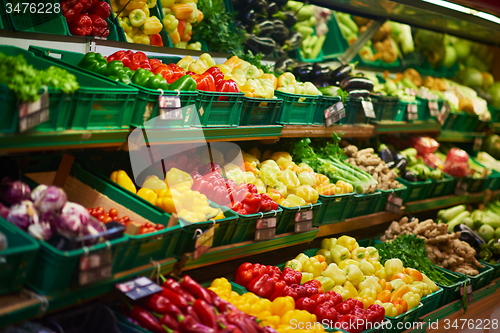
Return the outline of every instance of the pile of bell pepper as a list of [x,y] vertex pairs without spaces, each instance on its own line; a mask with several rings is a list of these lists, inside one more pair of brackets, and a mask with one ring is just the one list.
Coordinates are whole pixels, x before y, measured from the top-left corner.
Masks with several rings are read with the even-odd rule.
[[71,34],[77,36],[88,36],[107,37],[109,33],[107,20],[111,13],[111,8],[108,2],[96,0],[65,0],[61,2],[61,11],[67,22]]
[[206,333],[229,332],[240,332],[277,333],[270,327],[264,327],[258,324],[255,318],[244,313],[228,302],[222,299],[214,292],[204,288],[189,276],[184,276],[179,282],[172,279],[164,279],[161,291],[138,301],[123,308],[121,312],[132,323],[154,333],[177,332],[202,332]]
[[383,266],[380,262],[377,249],[373,247],[360,247],[354,238],[347,236],[337,238],[323,239],[321,249],[316,252],[316,256],[310,258],[304,254],[300,254],[294,259],[287,262],[284,266],[302,272],[302,282],[312,279],[319,281],[326,292],[332,290],[342,295],[343,299],[353,298],[362,302],[366,308],[372,304],[381,305],[386,311],[387,316],[393,317],[418,306],[422,297],[438,290],[438,286],[426,276],[417,270],[404,267],[400,259],[388,259]]
[[119,26],[123,29],[127,41],[131,43],[143,44],[157,46],[163,46],[163,41],[160,33],[163,29],[163,25],[159,18],[153,15],[150,15],[150,10],[156,7],[157,0],[111,0],[111,6],[115,15],[118,15]]
[[197,8],[197,0],[185,0],[181,1],[169,0],[161,0],[162,11],[164,16],[162,21],[163,25],[163,29],[167,32],[175,48],[178,48],[196,50],[201,50],[201,42],[190,43],[194,25],[202,21],[204,17],[203,13]]
[[259,297],[253,293],[249,292],[241,295],[232,290],[230,282],[225,278],[218,278],[213,281],[208,289],[216,293],[222,299],[228,302],[244,313],[257,317],[260,321],[261,325],[271,327],[280,333],[288,333],[297,332],[297,324],[305,328],[298,331],[305,333],[323,333],[325,331],[322,325],[318,323],[315,315],[303,310],[296,309],[294,299],[289,296],[276,298],[272,301]]

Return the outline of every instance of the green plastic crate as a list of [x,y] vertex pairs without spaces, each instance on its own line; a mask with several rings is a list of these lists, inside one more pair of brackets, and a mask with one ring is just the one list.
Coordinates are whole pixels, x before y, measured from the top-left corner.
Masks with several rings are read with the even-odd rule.
[[[4,12],[8,9],[7,4],[12,5],[12,12],[8,14],[9,16],[9,22],[13,30],[18,31],[52,34],[63,35],[69,35],[69,31],[67,25],[66,20],[63,16],[60,7],[60,2],[56,0],[49,0],[41,2],[28,2],[28,7],[23,6],[23,3],[12,0],[1,0],[3,10],[2,11],[3,20],[5,16]],[[18,4],[19,6],[19,11],[15,9]]]
[[283,101],[280,111],[280,116],[278,122],[282,124],[311,125],[313,122],[316,106],[319,96],[293,94],[275,90],[275,96]]
[[471,115],[465,112],[459,112],[454,114],[457,116],[451,127],[451,130],[461,132],[473,132],[479,121],[479,117],[475,115]]
[[238,93],[211,92],[198,90],[198,98],[196,102],[196,106],[198,110],[198,116],[194,115],[193,124],[197,127],[235,127],[239,126],[244,93]]
[[327,96],[321,95],[318,99],[316,103],[316,109],[314,114],[313,123],[313,124],[320,125],[325,125],[325,116],[324,112],[326,109],[342,100],[341,99],[340,97]]
[[399,99],[397,96],[386,96],[372,95],[372,100],[377,121],[395,121],[397,116]]
[[479,274],[474,276],[462,274],[463,273],[450,272],[452,273],[469,279],[472,287],[472,290],[475,291],[480,289],[484,287],[490,283],[494,275],[494,269],[490,266],[488,264],[484,264],[485,268],[479,268]]
[[256,227],[257,220],[262,219],[260,218],[276,217],[276,222],[278,222],[283,211],[280,207],[277,210],[268,212],[245,215],[237,214],[239,215],[239,219],[236,224],[232,238],[230,244],[238,243],[253,240],[255,239]]
[[496,123],[500,122],[500,108],[492,105],[489,102],[488,105],[488,110],[490,111],[491,117],[491,121],[492,123]]
[[354,194],[352,198],[350,199],[346,209],[347,212],[345,218],[347,219],[367,215],[374,213],[379,201],[381,196],[381,192],[377,190],[377,191],[372,193],[366,194]]
[[242,126],[269,125],[274,125],[276,124],[280,109],[283,102],[282,100],[277,98],[270,99],[243,97],[243,103],[241,116],[239,125]]
[[441,287],[437,287],[440,288],[436,291],[432,293],[421,298],[421,302],[423,306],[421,310],[420,316],[424,316],[431,312],[432,312],[438,308],[440,304],[442,296],[443,296],[443,290]]
[[381,192],[380,197],[380,198],[374,212],[380,212],[385,210],[385,207],[388,199],[391,194],[397,197],[404,198],[407,189],[405,185],[403,187],[395,189],[385,190],[378,190]]
[[0,217],[0,232],[7,238],[7,249],[0,251],[0,295],[16,292],[22,289],[27,279],[32,273],[32,269],[39,250],[39,246],[38,242],[22,230],[13,225],[9,222]]
[[486,265],[487,265],[493,268],[493,273],[491,279],[491,280],[495,280],[499,278],[500,276],[500,263],[492,263],[486,262],[482,260],[480,260],[481,264]]
[[311,205],[296,207],[287,207],[279,206],[283,211],[279,218],[277,222],[276,229],[276,235],[287,233],[294,232],[295,224],[295,216],[297,212],[302,211],[313,210],[313,221],[314,219],[314,215],[318,214],[321,205],[321,201]]
[[409,107],[410,103],[411,104],[417,105],[417,114],[418,112],[418,107],[419,103],[417,100],[412,102],[410,102],[399,100],[398,102],[398,106],[396,115],[394,120],[397,121],[406,121],[407,119],[407,111]]
[[[52,65],[65,69],[75,76],[80,85],[80,89],[75,92],[72,104],[72,117],[70,121],[70,128],[76,130],[99,129],[122,129],[129,128],[135,105],[135,101],[137,97],[138,90],[132,87],[105,77],[92,74],[62,60],[57,59],[45,53],[37,52],[34,59],[45,60]],[[0,50],[3,52],[4,45]],[[51,53],[55,53],[54,49]]]
[[470,176],[464,178],[458,179],[458,182],[465,183],[466,185],[467,192],[471,193],[475,193],[480,192],[488,188],[489,185],[491,180],[489,177],[483,178],[474,178]]
[[409,202],[423,200],[427,198],[430,190],[432,186],[432,181],[428,180],[424,181],[411,182],[401,178],[396,178],[399,182],[407,187],[403,200],[405,202]]
[[455,194],[454,193],[456,183],[454,178],[446,174],[444,174],[444,178],[439,180],[431,180],[432,182],[431,188],[429,189],[428,198],[432,198]]
[[368,123],[371,118],[366,117],[362,105],[362,98],[353,98],[347,97],[344,104],[345,108],[346,117],[342,119],[338,122],[343,125],[362,124]]
[[419,321],[418,319],[420,316],[423,305],[420,303],[418,306],[402,314],[395,317],[390,317],[386,316],[385,318],[390,321],[390,323],[387,328],[386,332],[393,333],[397,333],[405,331],[411,328],[414,323]]
[[465,285],[470,283],[470,279],[468,277],[454,273],[440,267],[435,266],[441,273],[445,277],[454,282],[451,286],[445,286],[438,283],[438,286],[442,288],[443,292],[440,303],[438,308],[448,304],[461,297],[460,292],[460,288],[464,287]]
[[441,109],[444,103],[444,100],[440,99],[432,99],[422,98],[418,96],[416,98],[419,102],[419,107],[418,105],[419,111],[419,119],[422,114],[423,118],[418,120],[422,120],[437,119],[437,117],[431,115],[429,104],[429,103],[434,102],[436,102],[438,110],[442,110]]
[[239,218],[238,214],[230,210],[224,211],[225,217],[224,219],[207,221],[195,223],[190,223],[180,219],[182,224],[186,224],[181,229],[181,239],[175,251],[175,255],[180,258],[185,253],[194,252],[195,238],[198,229],[203,232],[215,224],[216,226],[214,233],[213,243],[212,247],[217,247],[231,244],[232,236]]
[[327,37],[322,47],[323,59],[334,59],[341,55],[349,46],[342,33],[339,26],[335,13],[332,13],[330,18],[327,23],[328,29]]
[[317,214],[314,215],[313,226],[317,226],[340,222],[342,222],[345,220],[347,212],[347,207],[354,194],[354,192],[350,193],[330,196],[319,195],[319,200],[322,203]]

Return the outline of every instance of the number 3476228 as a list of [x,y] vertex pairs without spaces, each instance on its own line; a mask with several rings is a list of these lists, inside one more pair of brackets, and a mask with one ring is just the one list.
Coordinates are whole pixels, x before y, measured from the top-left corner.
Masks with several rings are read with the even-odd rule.
[[61,11],[60,3],[54,3],[46,2],[48,3],[40,2],[19,2],[13,3],[7,2],[6,5],[5,10],[7,14],[23,14],[27,13],[36,14],[45,14],[60,13]]

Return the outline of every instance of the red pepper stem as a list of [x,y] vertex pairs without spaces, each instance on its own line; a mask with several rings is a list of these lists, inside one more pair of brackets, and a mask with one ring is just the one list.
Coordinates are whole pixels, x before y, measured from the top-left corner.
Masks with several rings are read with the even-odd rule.
[[174,331],[170,329],[165,325],[160,325],[167,331],[165,332],[170,333],[174,332]]
[[166,279],[167,280],[164,276],[160,274],[159,276],[161,279],[163,284],[164,282],[165,284]]
[[130,304],[127,300],[124,300],[125,305],[126,304],[130,311],[134,306]]
[[152,312],[153,315],[159,318],[162,318],[163,316],[163,315],[156,312]]

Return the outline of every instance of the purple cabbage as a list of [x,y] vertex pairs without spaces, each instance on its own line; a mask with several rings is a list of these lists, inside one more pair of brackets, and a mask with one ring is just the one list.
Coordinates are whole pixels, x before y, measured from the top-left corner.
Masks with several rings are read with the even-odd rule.
[[30,198],[31,191],[28,185],[22,181],[16,180],[18,181],[13,181],[9,178],[5,177],[0,185],[0,198],[6,203],[10,205],[14,205],[19,203],[24,200],[29,200]]
[[41,213],[48,212],[52,212],[57,213],[61,211],[65,205],[67,201],[67,196],[64,190],[56,186],[49,186],[38,193],[35,202],[34,200],[35,205]]
[[90,215],[86,208],[76,203],[72,202],[67,202],[62,210],[61,214],[58,219],[58,222],[56,230],[61,233],[65,234],[69,237],[77,237],[85,235],[86,231],[87,225],[90,219]]
[[39,223],[31,224],[28,228],[28,233],[33,237],[36,239],[47,241],[48,240],[52,237],[52,233],[51,226],[46,222],[43,222]]
[[42,185],[44,184],[37,186],[31,193],[31,199],[34,203],[35,202],[39,199],[40,195],[49,187],[46,185]]
[[32,202],[28,200],[25,200],[20,203],[12,206],[8,215],[7,220],[18,227],[26,231],[30,225],[39,223],[39,218],[35,207]]
[[7,218],[9,214],[9,208],[4,205],[1,202],[0,204],[0,217],[5,218],[3,219],[7,219]]

